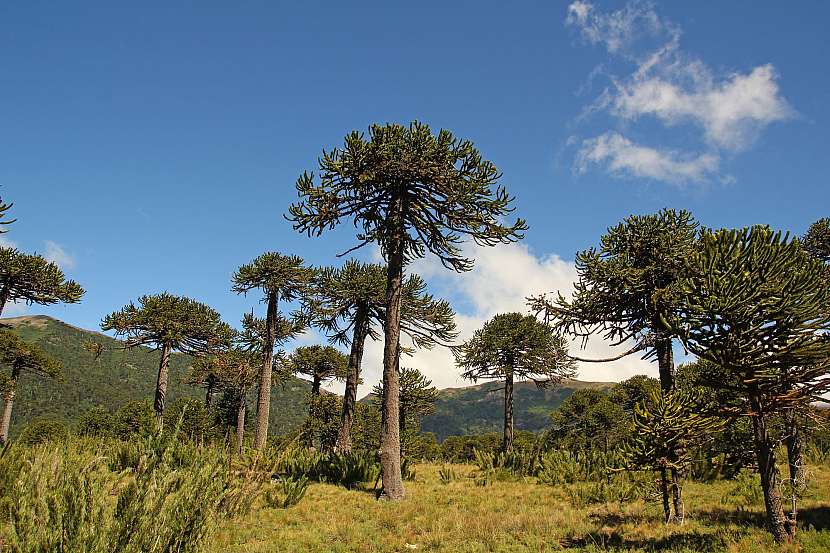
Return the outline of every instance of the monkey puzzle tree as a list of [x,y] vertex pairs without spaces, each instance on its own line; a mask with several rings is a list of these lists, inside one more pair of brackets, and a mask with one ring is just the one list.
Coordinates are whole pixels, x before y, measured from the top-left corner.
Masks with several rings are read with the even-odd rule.
[[311,393],[312,397],[320,395],[321,385],[325,382],[338,378],[344,378],[348,367],[348,357],[337,349],[331,346],[312,345],[297,348],[287,359],[285,363],[288,372],[305,376],[311,378],[312,384]]
[[775,455],[775,441],[770,432],[771,416],[784,410],[808,404],[830,388],[830,340],[826,337],[830,327],[830,294],[822,263],[805,253],[799,242],[761,225],[741,230],[705,231],[701,237],[701,248],[689,257],[689,276],[680,283],[683,301],[667,324],[679,334],[686,348],[694,354],[719,366],[730,376],[710,383],[715,386],[720,382],[733,383],[739,394],[746,398],[754,433],[754,442],[769,527],[776,540],[781,542],[790,540],[795,529],[795,520],[787,521],[783,511]]
[[802,244],[805,250],[812,256],[826,264],[830,265],[830,218],[822,218],[811,225],[802,239]]
[[3,227],[10,224],[15,222],[15,219],[3,221],[3,220],[7,214],[7,211],[11,208],[13,204],[7,204],[2,201],[2,198],[0,198],[0,234],[7,232]]
[[267,252],[254,259],[251,263],[241,266],[234,274],[232,278],[234,292],[244,294],[257,288],[263,295],[262,301],[266,304],[266,316],[264,328],[259,329],[262,333],[262,364],[258,396],[254,446],[260,452],[266,444],[270,411],[270,398],[272,382],[272,370],[274,363],[274,349],[280,342],[279,335],[281,320],[277,305],[280,299],[290,302],[306,294],[315,275],[315,269],[304,265],[303,259],[298,256],[288,256],[273,252]]
[[[327,268],[321,270],[317,280],[311,308],[313,323],[327,334],[331,342],[351,345],[337,448],[341,451],[351,450],[351,431],[354,417],[357,388],[366,338],[379,339],[377,327],[384,325],[385,315],[386,272],[383,266],[350,260],[339,269]],[[426,292],[426,284],[420,276],[412,274],[405,279],[402,286],[401,331],[410,337],[413,347],[430,348],[437,344],[446,344],[454,340],[457,335],[455,331],[454,313],[448,302],[436,299]]]
[[511,198],[502,186],[496,187],[501,176],[493,163],[484,159],[470,141],[457,139],[448,131],[442,130],[435,136],[427,125],[413,121],[408,127],[396,124],[370,126],[368,138],[355,130],[347,136],[343,147],[324,152],[319,161],[319,183],[308,173],[303,173],[296,185],[301,201],[290,206],[289,217],[297,231],[319,236],[325,230],[334,228],[343,219],[351,219],[359,231],[357,248],[372,243],[378,244],[387,263],[383,381],[386,392],[384,396],[381,453],[383,496],[394,501],[404,496],[400,462],[398,359],[401,324],[401,302],[404,266],[431,251],[447,267],[457,271],[468,271],[474,262],[461,253],[461,242],[468,236],[478,244],[487,246],[519,240],[527,226],[521,218],[512,225],[503,224],[502,217],[511,212]]
[[48,261],[40,255],[32,255],[23,253],[13,248],[0,247],[0,316],[7,302],[24,301],[29,304],[50,305],[58,303],[78,303],[85,292],[80,285],[71,280],[67,280],[62,270],[54,263]]
[[107,315],[100,324],[103,331],[111,330],[125,340],[125,347],[152,346],[161,351],[155,394],[154,407],[159,431],[163,426],[163,415],[167,388],[170,354],[175,351],[197,355],[209,354],[228,345],[234,334],[232,329],[222,321],[218,313],[206,305],[186,297],[176,296],[165,292],[157,295],[146,295],[139,298],[137,307],[132,301],[121,310]]
[[[399,372],[400,400],[400,429],[401,437],[405,436],[408,428],[417,431],[420,425],[421,418],[434,412],[434,403],[437,397],[437,389],[432,385],[432,381],[428,379],[417,369],[404,367]],[[373,386],[373,394],[382,402],[384,391],[382,383]],[[404,441],[402,438],[402,451]]]
[[538,320],[534,316],[517,313],[497,314],[455,351],[457,365],[464,370],[462,377],[476,382],[480,379],[496,379],[504,381],[504,426],[503,447],[506,452],[512,451],[513,439],[513,388],[515,379],[531,379],[540,387],[558,383],[563,378],[574,376],[574,361],[568,356],[566,341],[554,329]]
[[549,437],[556,441],[557,445],[568,449],[599,450],[607,454],[610,449],[616,446],[626,438],[629,432],[627,415],[619,403],[615,403],[604,391],[593,389],[582,389],[574,391],[551,415],[552,425]]
[[0,425],[0,445],[4,444],[8,438],[13,406],[20,378],[24,373],[28,373],[43,377],[56,378],[61,376],[63,368],[59,362],[51,358],[35,345],[26,342],[10,331],[0,329],[0,366],[9,371],[0,373],[0,389],[3,393],[4,408]]
[[[723,424],[722,420],[699,412],[700,398],[691,390],[674,390],[662,391],[655,389],[650,391],[645,399],[634,406],[631,439],[622,446],[629,467],[634,470],[657,471],[660,476],[660,485],[665,522],[669,524],[674,518],[681,524],[685,517],[682,499],[682,487],[678,481],[671,482],[671,486],[675,488],[673,494],[669,493],[670,482],[669,470],[683,471],[691,461],[690,447],[700,445],[710,440]],[[678,498],[677,504],[682,508],[673,515],[669,502],[671,495]]]
[[236,433],[237,451],[241,453],[244,439],[245,423],[247,406],[246,399],[247,394],[259,380],[261,355],[257,352],[247,351],[235,345],[212,356],[194,359],[190,380],[204,383],[211,379],[215,382],[215,389],[222,389],[233,394],[237,401]]

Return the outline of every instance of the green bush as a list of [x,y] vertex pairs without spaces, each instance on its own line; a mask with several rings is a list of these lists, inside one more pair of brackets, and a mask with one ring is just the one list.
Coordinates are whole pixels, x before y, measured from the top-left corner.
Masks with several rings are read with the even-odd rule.
[[25,427],[18,439],[19,445],[32,446],[49,442],[65,442],[69,437],[69,429],[63,422],[59,421],[38,419],[33,421]]
[[98,406],[91,408],[82,414],[79,419],[77,425],[77,434],[81,436],[92,437],[115,437],[115,419],[111,413],[103,407]]
[[279,508],[286,509],[297,504],[304,496],[309,484],[309,478],[302,476],[298,478],[286,477],[281,478],[279,482],[280,484],[281,494],[277,494],[272,490],[268,490],[264,496],[266,505],[272,508]]
[[113,428],[115,436],[123,440],[127,440],[136,435],[146,435],[154,433],[156,429],[155,413],[153,407],[152,402],[148,400],[131,401],[120,408],[114,415],[114,424]]

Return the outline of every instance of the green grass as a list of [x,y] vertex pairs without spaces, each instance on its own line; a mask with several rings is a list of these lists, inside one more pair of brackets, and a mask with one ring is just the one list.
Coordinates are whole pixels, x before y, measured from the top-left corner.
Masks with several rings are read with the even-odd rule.
[[685,492],[688,520],[683,527],[663,525],[659,505],[638,500],[623,504],[615,503],[575,507],[566,487],[553,487],[538,484],[531,478],[493,482],[485,487],[477,486],[471,477],[475,467],[459,465],[452,466],[459,479],[443,484],[439,474],[442,465],[417,465],[417,481],[407,483],[407,498],[399,503],[378,502],[371,490],[353,491],[329,484],[312,484],[299,504],[287,510],[266,508],[260,500],[250,514],[236,521],[223,523],[211,541],[210,552],[391,552],[420,551],[466,553],[481,552],[612,551],[722,551],[733,552],[796,551],[817,552],[830,550],[830,467],[813,470],[813,482],[802,504],[802,528],[799,533],[799,544],[779,548],[761,525],[763,507],[752,494],[736,493],[737,482],[688,483]]

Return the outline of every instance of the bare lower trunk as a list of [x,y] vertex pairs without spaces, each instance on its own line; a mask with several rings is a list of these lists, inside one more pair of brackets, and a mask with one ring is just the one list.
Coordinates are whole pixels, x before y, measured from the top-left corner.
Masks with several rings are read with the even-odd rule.
[[16,392],[16,382],[19,373],[14,371],[12,372],[12,380],[9,384],[9,386],[4,395],[4,408],[2,416],[2,420],[0,420],[0,445],[4,445],[8,439],[13,405]]
[[241,454],[243,449],[245,426],[246,411],[247,407],[246,402],[246,398],[244,393],[240,393],[237,417],[236,436],[237,452]]
[[670,503],[670,497],[667,468],[663,467],[660,472],[660,487],[662,499],[662,503],[664,514],[664,523],[669,524],[672,520],[672,513]]
[[[655,345],[657,356],[661,391],[665,393],[674,389],[675,383],[675,368],[673,355],[672,340],[671,335],[661,335]],[[671,501],[674,512],[673,521],[679,524],[683,524],[685,519],[685,509],[682,497],[682,488],[685,475],[683,469],[672,468],[670,472],[671,482],[669,489],[671,496]],[[674,458],[681,458],[686,447],[682,439],[678,443]]]
[[676,523],[682,525],[685,521],[685,510],[682,495],[682,489],[683,479],[679,470],[675,468],[671,469],[672,488],[672,497]]
[[504,408],[503,450],[507,453],[513,452],[513,439],[514,433],[513,428],[514,424],[513,407],[513,374],[512,370],[506,370],[505,375]]
[[273,352],[276,339],[277,311],[278,296],[276,292],[268,292],[267,301],[266,333],[263,356],[263,365],[260,373],[255,430],[254,448],[258,451],[262,451],[266,445],[270,415],[270,405],[272,381]]
[[752,409],[754,414],[752,418],[756,453],[762,489],[764,494],[764,499],[768,526],[777,543],[789,542],[791,537],[787,529],[786,518],[784,514],[778,479],[779,475],[776,464],[773,440],[768,436],[767,423],[767,415],[762,411],[759,398],[755,397],[750,399]]
[[790,511],[787,516],[788,532],[791,536],[795,536],[797,528],[798,502],[799,495],[805,484],[805,478],[803,468],[804,465],[801,434],[795,410],[789,408],[785,413],[786,429],[787,435],[785,441],[788,459],[789,475],[791,483],[791,500]]
[[353,334],[343,401],[343,408],[341,416],[341,422],[337,442],[337,451],[351,451],[352,445],[351,433],[353,424],[358,384],[365,342],[368,332],[369,319],[367,310],[365,306],[359,306],[355,312],[354,330]]
[[399,376],[397,372],[400,332],[401,298],[401,288],[403,277],[403,192],[403,185],[393,199],[393,211],[391,223],[392,229],[387,252],[388,258],[385,321],[384,327],[385,331],[383,378],[383,387],[380,455],[383,497],[389,500],[401,500],[405,493],[402,480],[401,470],[399,412]]
[[0,291],[0,317],[4,309],[4,307],[8,300],[9,294],[9,288],[6,284]]
[[663,337],[658,340],[655,345],[657,356],[661,390],[666,391],[671,391],[674,387],[674,364],[672,346],[672,341],[671,337]]
[[155,395],[154,408],[156,416],[157,428],[160,433],[163,429],[164,418],[163,418],[167,388],[168,380],[169,361],[171,352],[171,347],[168,343],[162,345]]
[[212,375],[210,375],[207,380],[206,385],[205,409],[209,411],[212,405],[212,400],[215,393],[216,381],[215,377]]

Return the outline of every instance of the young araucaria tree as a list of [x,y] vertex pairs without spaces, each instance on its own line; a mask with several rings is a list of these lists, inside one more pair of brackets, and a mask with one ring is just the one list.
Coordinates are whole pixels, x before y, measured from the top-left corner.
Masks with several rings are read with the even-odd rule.
[[13,248],[5,247],[0,247],[0,316],[7,302],[23,301],[29,304],[50,305],[58,303],[78,303],[85,292],[80,285],[71,280],[67,280],[61,269],[54,263],[48,261],[39,255],[32,255],[23,253]]
[[233,330],[221,320],[220,315],[210,307],[189,298],[163,293],[156,295],[148,295],[140,297],[137,305],[130,303],[121,310],[106,316],[100,325],[103,331],[111,330],[125,340],[125,347],[152,346],[161,351],[154,403],[158,429],[163,428],[163,416],[167,387],[170,354],[175,351],[197,355],[210,354],[227,346],[233,337]]
[[261,291],[263,295],[262,301],[266,304],[266,316],[262,339],[262,363],[258,395],[254,445],[256,451],[260,451],[266,446],[270,413],[270,404],[272,381],[272,371],[274,364],[274,349],[288,338],[287,334],[280,337],[280,327],[286,320],[280,317],[278,306],[279,300],[290,302],[306,294],[315,276],[315,269],[304,265],[303,259],[297,256],[288,256],[273,252],[267,252],[254,259],[251,263],[241,266],[234,274],[232,278],[234,292],[243,294],[256,289]]
[[[593,248],[578,253],[575,262],[579,279],[575,284],[574,296],[569,300],[560,295],[553,303],[543,296],[529,299],[531,308],[538,313],[542,312],[562,331],[582,338],[584,344],[591,335],[600,335],[617,346],[634,340],[634,347],[613,358],[599,360],[579,359],[583,361],[611,361],[639,351],[645,351],[645,357],[657,357],[661,389],[667,392],[674,387],[673,334],[661,321],[674,311],[677,298],[672,292],[678,281],[686,276],[685,261],[697,247],[698,224],[689,212],[664,209],[655,214],[629,217],[602,236],[599,249]],[[683,508],[678,494],[673,494],[676,521],[681,524]],[[673,489],[681,485],[681,472],[672,469]]]
[[[316,283],[311,310],[314,324],[323,330],[333,343],[351,345],[337,446],[338,451],[350,451],[352,444],[351,435],[356,403],[356,396],[365,342],[367,338],[378,339],[377,327],[383,326],[385,318],[386,272],[382,266],[350,260],[340,269],[326,268],[321,270]],[[436,299],[426,292],[426,283],[417,275],[411,274],[404,281],[402,286],[401,331],[410,338],[414,347],[429,349],[436,344],[447,344],[456,338],[454,313],[448,302]]]
[[777,542],[790,541],[795,531],[795,520],[787,520],[784,514],[775,455],[775,441],[769,430],[773,416],[810,403],[830,388],[830,340],[826,337],[830,327],[830,294],[823,264],[805,253],[799,242],[761,225],[749,229],[706,231],[701,236],[701,249],[689,258],[689,277],[681,283],[680,294],[683,300],[675,314],[667,323],[676,331],[689,351],[723,369],[730,378],[721,378],[707,384],[714,386],[724,383],[734,387],[732,392],[747,399],[748,410],[745,414],[752,419],[755,450],[765,502],[768,525]]
[[521,218],[512,225],[502,223],[502,218],[512,211],[510,195],[498,184],[501,175],[493,163],[484,159],[470,141],[457,139],[448,131],[442,130],[435,136],[427,125],[415,122],[407,127],[396,124],[370,127],[368,137],[356,131],[348,135],[343,146],[324,153],[319,160],[319,181],[307,172],[302,175],[296,185],[301,201],[290,207],[289,216],[296,230],[317,236],[347,219],[360,229],[356,248],[373,243],[378,244],[387,263],[387,278],[384,333],[383,381],[385,389],[380,454],[384,499],[398,500],[404,497],[400,460],[398,359],[401,325],[401,303],[404,268],[409,261],[423,257],[428,251],[436,255],[445,266],[457,271],[468,271],[474,262],[462,254],[460,247],[465,237],[470,237],[478,244],[487,246],[519,240],[527,226]]
[[287,359],[285,364],[288,372],[309,377],[312,382],[311,397],[319,396],[322,384],[331,380],[345,378],[348,365],[348,357],[337,349],[331,346],[312,345],[297,348]]
[[462,376],[475,382],[481,379],[496,379],[504,381],[504,427],[503,448],[506,453],[512,451],[514,418],[513,413],[513,387],[516,380],[530,379],[541,387],[557,384],[561,379],[574,376],[574,361],[568,356],[566,341],[551,327],[532,316],[518,313],[497,314],[474,334],[472,338],[459,347],[455,353],[458,366],[464,370]]
[[236,442],[238,452],[242,451],[244,436],[247,405],[246,400],[247,393],[258,383],[261,370],[261,356],[259,352],[247,351],[235,345],[212,356],[197,358],[192,365],[191,381],[201,382],[214,381],[215,390],[221,389],[231,392],[238,402],[236,428]]
[[[431,414],[435,411],[434,403],[437,398],[437,389],[432,385],[432,381],[428,379],[417,369],[404,367],[399,370],[400,402],[400,433],[402,437],[402,455],[405,451],[404,444],[408,442],[404,438],[417,431],[420,426],[420,419],[425,416]],[[382,383],[373,387],[373,394],[382,402],[384,391]]]
[[62,365],[47,355],[36,346],[26,342],[10,331],[0,329],[0,366],[4,369],[0,374],[0,388],[3,394],[4,408],[0,425],[0,445],[4,445],[8,438],[12,412],[15,397],[20,377],[26,372],[40,377],[57,378],[62,375]]

